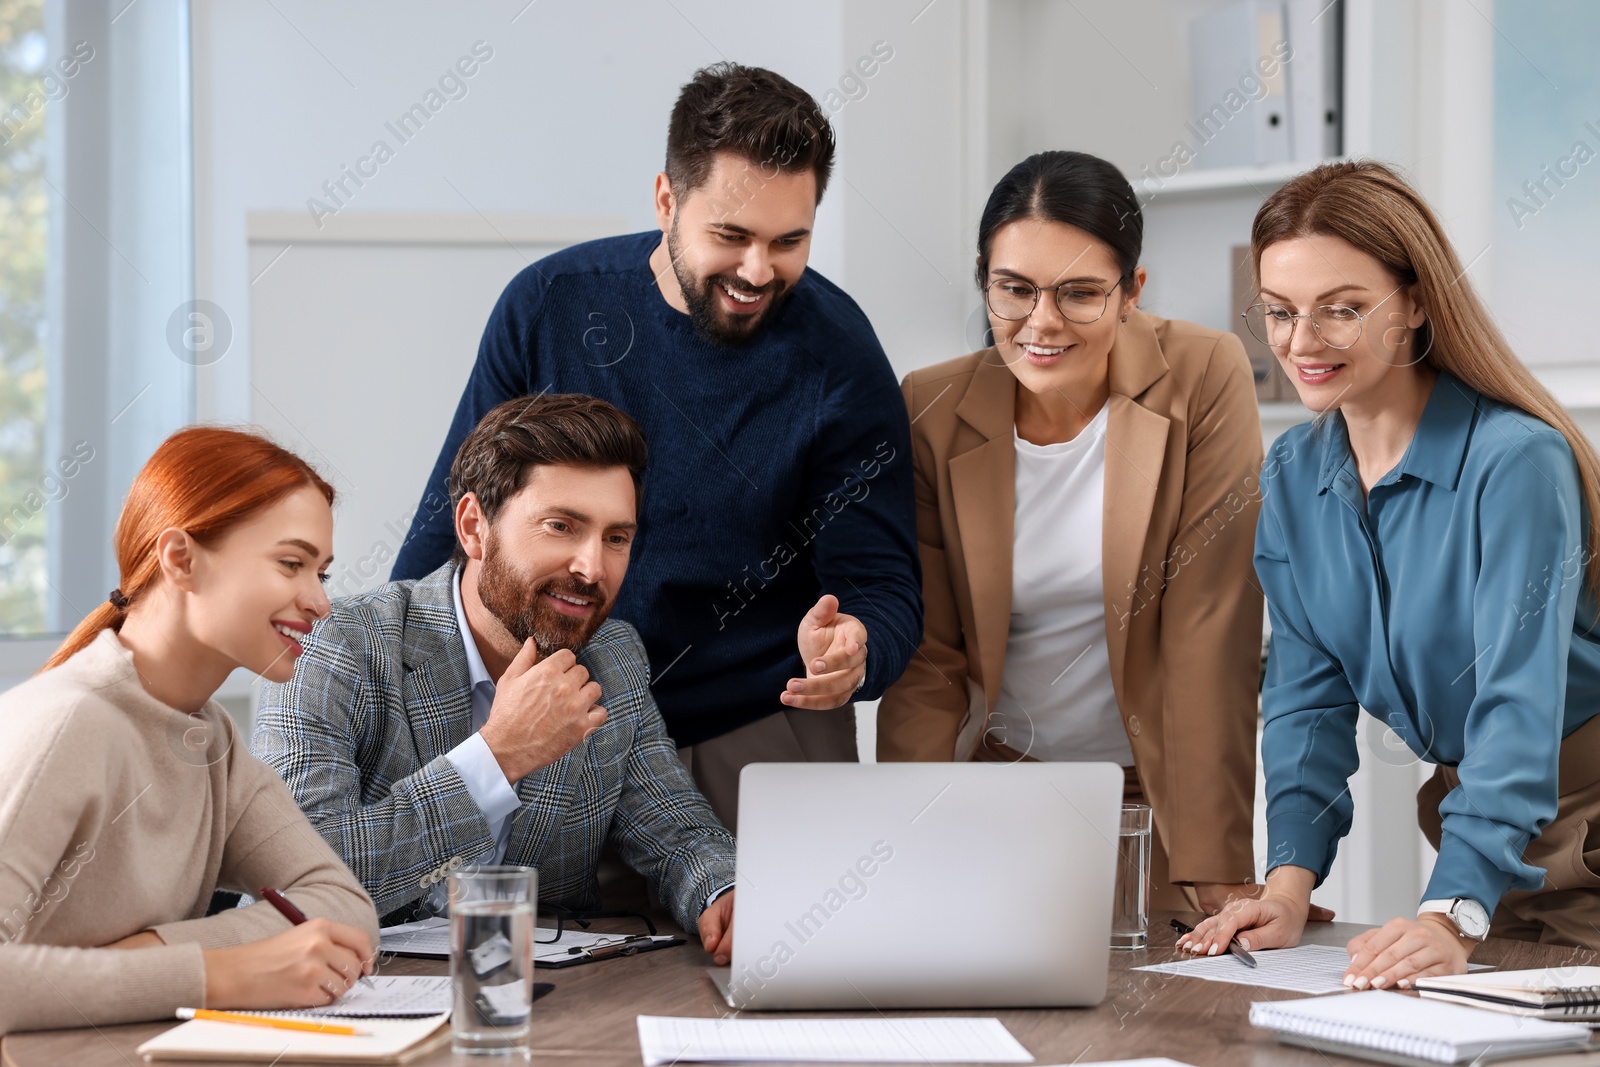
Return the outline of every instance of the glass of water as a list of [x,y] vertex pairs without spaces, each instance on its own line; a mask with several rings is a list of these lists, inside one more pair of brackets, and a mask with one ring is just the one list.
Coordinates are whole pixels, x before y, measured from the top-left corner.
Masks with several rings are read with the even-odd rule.
[[529,1053],[537,874],[534,868],[511,866],[465,867],[449,875],[449,901],[451,944],[450,962],[454,999],[452,1021],[454,1053],[520,1055],[526,1058]]
[[1111,944],[1112,949],[1144,949],[1148,943],[1152,809],[1143,804],[1126,804],[1122,806],[1118,851],[1117,874]]

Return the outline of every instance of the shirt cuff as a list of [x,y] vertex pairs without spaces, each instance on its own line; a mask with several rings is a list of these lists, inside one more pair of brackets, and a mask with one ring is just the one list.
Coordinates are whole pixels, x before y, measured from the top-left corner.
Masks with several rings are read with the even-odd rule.
[[1312,871],[1315,876],[1315,883],[1318,888],[1327,877],[1334,857],[1336,839],[1325,821],[1325,816],[1314,817],[1296,813],[1285,813],[1269,819],[1269,855],[1267,863],[1268,874],[1279,865],[1293,865]]
[[[1537,886],[1519,885],[1510,873],[1502,870],[1464,839],[1446,832],[1441,835],[1441,846],[1422,900],[1461,898],[1474,899],[1492,915],[1506,892],[1513,888],[1537,888]],[[1542,876],[1545,872],[1540,868],[1531,868]]]
[[712,892],[707,898],[705,902],[705,908],[709,908],[719,897],[734,887],[734,883],[728,883]]
[[480,733],[475,732],[448,753],[446,757],[464,781],[469,793],[487,819],[492,832],[519,807],[520,801]]

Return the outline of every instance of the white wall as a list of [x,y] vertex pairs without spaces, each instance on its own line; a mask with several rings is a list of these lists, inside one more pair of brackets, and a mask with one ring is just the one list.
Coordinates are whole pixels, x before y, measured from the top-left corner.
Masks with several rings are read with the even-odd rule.
[[[249,211],[305,211],[308,198],[330,199],[320,189],[385,139],[395,155],[349,199],[347,211],[620,215],[629,230],[654,228],[650,187],[663,159],[667,119],[678,88],[700,66],[726,58],[776,69],[819,97],[841,77],[841,6],[839,1],[742,7],[733,18],[728,7],[701,0],[591,4],[567,0],[320,4],[310,0],[194,0],[194,80],[196,91],[197,296],[216,301],[234,320],[235,349],[201,375],[197,399],[201,418],[250,419],[256,412],[250,393],[248,313],[251,281],[244,218]],[[494,53],[469,80],[465,97],[449,101],[408,144],[385,129],[479,41]],[[843,267],[841,196],[831,192],[819,212],[812,264],[835,277]],[[270,270],[295,270],[293,248]]]

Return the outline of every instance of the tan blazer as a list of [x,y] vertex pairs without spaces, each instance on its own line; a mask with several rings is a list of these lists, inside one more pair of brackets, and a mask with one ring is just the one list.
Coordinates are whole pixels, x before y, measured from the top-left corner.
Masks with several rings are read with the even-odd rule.
[[[1174,883],[1248,881],[1253,873],[1252,834],[1262,601],[1252,562],[1263,450],[1251,369],[1235,335],[1133,311],[1110,352],[1103,544],[1106,629],[1112,680],[1144,793],[1150,801]],[[1015,378],[992,348],[911,373],[902,384],[910,415],[925,606],[924,638],[907,671],[883,698],[878,714],[879,760],[966,760],[976,750],[1000,692],[1010,622],[1015,491]]]

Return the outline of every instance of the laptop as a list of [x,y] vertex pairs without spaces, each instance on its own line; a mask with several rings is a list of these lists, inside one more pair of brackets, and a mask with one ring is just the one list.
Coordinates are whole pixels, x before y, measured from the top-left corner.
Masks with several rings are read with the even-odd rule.
[[1113,763],[1035,763],[751,764],[741,773],[733,965],[709,972],[731,1007],[743,1010],[804,1010],[1090,1006],[1105,998],[1124,770]]

